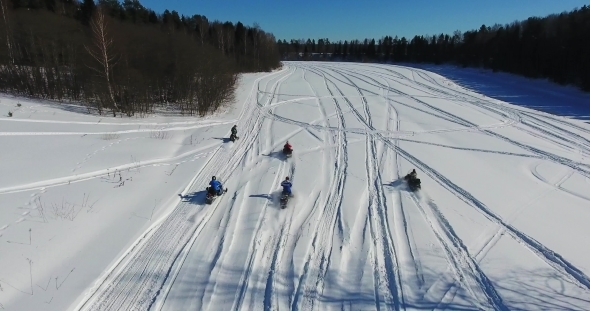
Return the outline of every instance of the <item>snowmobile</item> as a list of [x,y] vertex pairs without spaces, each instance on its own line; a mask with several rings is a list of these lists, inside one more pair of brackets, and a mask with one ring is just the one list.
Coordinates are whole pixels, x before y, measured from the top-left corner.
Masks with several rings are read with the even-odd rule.
[[287,207],[289,199],[293,197],[293,194],[289,195],[288,193],[282,192],[281,194],[280,201],[280,205],[281,209],[283,209]]
[[421,188],[421,182],[419,178],[417,178],[417,175],[415,169],[414,169],[404,177],[404,179],[407,183],[409,187],[410,191],[414,192]]
[[228,189],[221,189],[223,190],[219,193],[218,193],[211,187],[207,187],[206,190],[207,190],[206,199],[207,204],[211,204],[217,197],[222,195],[228,191]]
[[234,134],[232,133],[230,136],[230,141],[234,142],[238,139],[240,138],[238,137]]
[[292,145],[290,145],[288,140],[284,146],[282,151],[284,155],[288,158],[292,156],[293,150]]
[[288,158],[292,157],[293,150],[291,149],[284,148],[282,152],[283,152],[284,155]]

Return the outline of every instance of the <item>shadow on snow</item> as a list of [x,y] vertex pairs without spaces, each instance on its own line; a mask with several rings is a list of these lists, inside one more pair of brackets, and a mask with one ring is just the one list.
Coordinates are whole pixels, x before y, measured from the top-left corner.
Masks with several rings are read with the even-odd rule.
[[185,195],[179,194],[179,196],[183,202],[188,202],[192,204],[203,204],[205,201],[207,191],[206,190],[203,190],[194,192]]
[[[218,263],[216,278],[211,278],[212,270],[183,267],[185,275],[191,277],[179,278],[173,283],[173,289],[166,298],[166,304],[171,307],[183,308],[187,306],[196,306],[210,299],[202,299],[215,295],[216,301],[224,303],[213,307],[226,310],[244,308],[247,303],[256,310],[273,310],[273,302],[281,301],[289,304],[289,310],[300,310],[304,301],[312,300],[319,309],[372,310],[395,307],[394,303],[385,301],[382,296],[377,303],[373,286],[366,286],[359,291],[355,291],[356,284],[341,284],[340,280],[348,273],[356,272],[340,271],[339,275],[329,272],[324,280],[325,286],[323,291],[314,287],[315,281],[309,279],[306,285],[297,290],[300,281],[314,277],[310,275],[303,277],[299,275],[303,270],[288,269],[284,271],[270,267],[238,267]],[[511,310],[589,310],[590,301],[563,289],[576,287],[563,280],[554,270],[547,268],[534,271],[518,270],[495,276],[493,284],[500,294],[505,305]],[[432,285],[436,280],[440,280],[440,272],[424,270],[424,278],[428,281],[423,288],[416,288],[405,294],[404,300],[398,306],[402,309],[431,310],[479,310],[474,300],[467,290],[458,286],[459,282],[445,282],[434,297],[444,297],[445,293],[455,291],[453,300],[445,302],[440,299],[427,298]],[[214,263],[190,264],[191,267],[209,267],[213,269]],[[241,275],[248,274],[248,282],[240,283]],[[293,258],[283,258],[289,261]]]
[[262,156],[274,158],[281,160],[286,160],[288,159],[286,155],[282,151],[277,151],[271,152],[267,154],[261,154]]
[[231,142],[230,138],[212,137],[214,138],[212,139],[221,140],[225,143]]

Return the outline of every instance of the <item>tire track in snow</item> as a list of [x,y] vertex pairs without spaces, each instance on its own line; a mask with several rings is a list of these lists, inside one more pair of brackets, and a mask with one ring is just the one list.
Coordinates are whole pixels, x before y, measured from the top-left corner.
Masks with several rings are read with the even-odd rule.
[[[391,231],[385,215],[385,196],[383,192],[381,175],[375,162],[377,158],[377,153],[375,141],[373,135],[366,133],[366,162],[367,178],[369,193],[369,225],[374,243],[375,256],[374,269],[374,274],[377,278],[377,282],[376,286],[381,294],[386,296],[386,307],[392,306],[396,310],[405,309],[405,304],[402,283],[402,279],[399,264],[398,252],[393,242]],[[368,130],[374,130],[367,101],[364,97],[361,89],[347,77],[336,70],[332,70],[340,74],[354,86],[361,97],[363,103],[363,107],[367,120],[358,112],[352,103],[345,97],[344,99],[356,116],[359,122],[365,125]],[[344,96],[342,91],[332,80],[332,83],[339,93]],[[377,308],[380,308],[380,300],[378,297]],[[386,279],[381,280],[382,276]]]
[[540,111],[536,111],[534,110],[532,111],[523,111],[522,113],[528,116],[534,115],[548,119],[549,119],[553,122],[556,122],[562,124],[562,125],[574,128],[576,130],[583,132],[587,134],[590,134],[590,129],[580,126],[572,122],[565,121],[563,117],[556,116],[546,113]]
[[[505,233],[505,228],[501,226],[496,226],[493,232],[484,231],[477,240],[482,242],[481,244],[474,247],[473,257],[477,262],[481,261],[496,244]],[[548,195],[551,191],[542,190],[536,194],[530,199],[523,204],[519,204],[517,209],[509,216],[507,218],[506,222],[509,224],[521,214],[526,209],[531,205]],[[449,286],[446,292],[440,300],[439,305],[443,305],[453,300],[448,298],[454,296],[456,292],[455,285],[458,282],[455,280],[451,286]],[[569,178],[571,171],[567,171],[569,172],[553,185],[559,185]],[[442,277],[441,277],[431,287],[431,289],[435,287],[437,282],[441,281]],[[429,199],[428,204],[433,204]]]
[[[456,267],[456,271],[460,278],[463,279],[471,275],[475,276],[474,282],[464,282],[463,284],[472,295],[478,303],[483,299],[484,301],[488,301],[491,307],[496,310],[505,310],[506,308],[491,282],[471,257],[467,251],[466,247],[461,243],[456,243],[461,240],[455,235],[449,224],[446,229],[453,234],[446,234],[454,238],[450,240],[456,242],[451,244],[443,244],[444,249],[448,252],[448,259],[451,264]],[[462,262],[467,262],[467,267],[464,265],[456,264],[454,256],[458,256],[459,254]],[[433,231],[437,237],[441,237],[433,226]],[[370,128],[373,127],[369,124],[365,124]],[[394,150],[397,152],[402,149],[400,148]],[[355,84],[349,79],[347,77],[351,84]],[[379,186],[381,186],[382,182],[379,182]],[[358,88],[360,93],[362,93],[359,88]],[[478,294],[478,292],[484,295]]]
[[[401,284],[405,287],[404,291],[409,291],[411,295],[417,289],[421,289],[424,285],[425,281],[421,263],[416,243],[414,239],[412,230],[408,225],[407,218],[403,203],[401,199],[401,189],[395,189],[394,193],[391,195],[395,236],[396,244],[400,250],[401,257],[410,259],[401,263],[402,268],[409,274],[412,270],[414,275],[411,279],[415,279],[415,287],[410,286],[407,281]],[[382,162],[382,169],[393,180],[401,180],[401,163],[398,153],[387,146],[383,145]],[[388,112],[386,116],[387,130],[399,131],[400,127],[400,115],[388,96],[391,86],[386,78],[382,78],[387,85],[387,88],[383,88],[385,99],[386,97]],[[396,139],[393,143],[399,146],[399,139]],[[389,220],[388,209],[385,209],[386,215]],[[393,166],[389,162],[390,157],[393,161]],[[393,124],[393,128],[391,120],[394,115]],[[403,236],[405,240],[399,241]],[[393,152],[393,156],[389,155]],[[410,279],[409,275],[406,279]],[[411,265],[413,267],[406,267]]]
[[[468,93],[467,91],[463,92],[448,87],[431,78],[434,84],[442,88],[439,93],[451,96],[458,94],[468,103],[475,106],[512,119],[524,126],[515,128],[541,140],[547,141],[570,151],[587,155],[590,151],[590,141],[583,137],[566,129],[562,128],[550,123],[531,116],[531,114],[541,115],[533,112],[527,112],[517,107],[513,107],[492,101],[492,100],[478,98]],[[548,114],[548,118],[559,123],[573,127],[578,130],[586,133],[590,133],[590,131],[573,123],[567,123],[556,118],[551,118]],[[545,128],[549,128],[562,133],[562,135],[553,132]],[[523,144],[525,149],[534,147]],[[575,162],[572,164],[587,166],[587,165]],[[540,127],[535,121],[543,123]],[[494,132],[484,131],[489,134]],[[507,142],[514,144],[511,140]],[[571,145],[564,144],[565,141]],[[534,129],[530,131],[528,128]],[[558,159],[558,163],[562,164]]]
[[420,169],[427,175],[458,198],[477,210],[488,219],[502,227],[517,241],[528,248],[541,259],[565,277],[582,288],[590,289],[590,278],[560,255],[544,246],[539,242],[507,223],[497,215],[490,210],[487,206],[477,199],[464,189],[460,187],[426,164],[410,154],[401,148],[395,146],[389,142],[388,145],[398,151],[401,156]]
[[76,167],[70,171],[74,172],[79,169],[87,162],[100,152],[105,150],[115,145],[117,145],[121,143],[122,142],[130,140],[138,139],[138,137],[133,137],[131,138],[119,139],[104,146],[100,149],[86,155],[86,156],[83,160],[76,163]]
[[[452,227],[438,208],[432,201],[428,201],[426,209],[415,195],[411,194],[411,198],[432,230],[443,249],[455,275],[455,280],[461,284],[463,288],[467,290],[474,299],[475,303],[479,309],[509,310],[494,287],[492,283],[481,269],[474,258],[469,253],[468,249],[454,231]],[[439,301],[443,302],[446,294]],[[482,302],[488,302],[483,305]],[[446,291],[448,293],[451,288]]]
[[[537,120],[544,123],[543,127],[549,127],[562,132],[572,139],[559,135],[555,134],[541,126],[536,125],[526,119],[534,118],[527,113],[520,109],[497,103],[490,100],[476,97],[468,93],[467,91],[463,92],[441,84],[430,76],[430,82],[443,89],[436,89],[440,94],[462,98],[468,103],[480,108],[513,120],[518,123],[531,128],[540,133],[538,134],[522,127],[516,128],[534,137],[542,139],[569,150],[575,150],[580,147],[587,155],[590,151],[589,146],[590,141],[579,135],[567,130],[535,118]],[[567,124],[583,132],[590,133],[590,130],[583,128],[572,123]],[[563,141],[568,142],[577,148],[573,148],[564,144]],[[558,119],[552,118],[554,120],[564,124],[564,122]]]
[[[216,205],[212,206],[198,216],[199,220],[193,225],[185,219],[194,209],[194,205],[188,202],[180,202],[177,207],[146,235],[127,253],[97,285],[92,291],[91,295],[84,300],[77,309],[86,310],[125,309],[140,309],[147,310],[153,305],[169,277],[174,277],[174,265],[180,258],[182,252],[189,243],[192,237],[197,236],[218,207],[220,202],[218,201]],[[189,184],[185,192],[200,187],[208,178],[213,169],[224,163],[226,158],[219,147],[201,170]],[[242,114],[253,110],[246,104]],[[251,102],[253,89],[246,102]],[[255,85],[263,78],[256,80]],[[242,144],[247,144],[245,139]]]
[[117,134],[148,133],[155,132],[182,131],[196,129],[220,125],[224,125],[234,123],[233,119],[232,121],[222,121],[214,123],[207,123],[173,127],[163,128],[148,128],[142,129],[124,130],[118,131],[84,132],[0,132],[0,136],[67,136],[94,135]]
[[[516,153],[499,151],[482,149],[471,148],[467,148],[455,146],[446,145],[435,143],[423,141],[414,140],[399,138],[393,142],[397,142],[402,141],[411,143],[428,145],[459,150],[474,152],[486,153],[491,154],[496,154],[510,156],[529,158],[538,159],[542,159],[541,156],[525,154]],[[581,162],[577,164],[582,164]]]
[[572,191],[566,188],[560,186],[568,179],[573,176],[575,172],[568,168],[567,176],[566,174],[563,179],[556,183],[552,183],[542,176],[537,170],[538,165],[531,170],[531,174],[536,178],[542,182],[552,187],[557,190],[559,190],[570,195],[586,201],[590,201],[590,196],[586,196],[582,194]]
[[164,123],[150,122],[102,122],[102,117],[98,122],[82,121],[70,121],[50,120],[30,119],[26,119],[12,118],[10,119],[4,118],[0,120],[0,121],[15,122],[38,123],[63,124],[69,125],[76,124],[82,125],[117,126],[159,126],[182,125],[192,125],[211,126],[218,125],[226,124],[236,121],[216,120],[208,120],[186,121],[168,122]]
[[[338,220],[341,206],[344,187],[346,183],[346,173],[348,165],[347,144],[346,134],[339,131],[336,136],[340,144],[335,153],[336,162],[334,164],[335,170],[332,174],[332,181],[324,203],[319,201],[317,206],[326,206],[320,210],[320,214],[316,223],[310,248],[305,257],[305,262],[303,268],[303,273],[300,275],[298,285],[293,297],[291,307],[292,310],[314,310],[319,297],[323,291],[325,279],[330,263],[334,230],[336,223]],[[340,105],[334,97],[333,101],[338,114],[338,128],[345,128],[346,126]],[[333,95],[328,86],[327,81],[324,76],[324,83],[328,91]]]
[[[574,146],[574,147],[565,145],[570,150],[583,154],[587,156],[590,155],[590,141],[579,135],[565,129],[556,126],[550,123],[528,115],[522,116],[522,123],[545,135],[545,139],[553,141],[557,144],[564,146],[564,144],[560,141],[564,141]],[[551,139],[551,137],[557,139],[558,141]],[[532,121],[527,120],[532,118]],[[570,139],[566,136],[570,136]]]
[[[511,227],[511,235],[521,242],[529,246],[532,250],[549,264],[578,284],[588,288],[590,285],[590,281],[587,276],[564,259],[559,255],[549,250],[544,246],[531,238]],[[578,167],[573,161],[533,147],[517,142],[499,134],[489,131],[483,131],[484,132],[495,137],[513,144],[544,158],[551,160],[556,163],[568,166],[587,177],[590,175],[587,171]],[[473,203],[469,204],[475,207],[494,221],[502,223],[502,221],[499,217],[491,212],[485,205],[469,195],[468,198],[458,196],[465,201]],[[401,153],[407,160],[416,165],[418,163],[412,160],[412,156],[397,146],[397,151]],[[454,118],[459,122],[469,126],[475,126],[471,122],[455,116],[450,113],[449,117]],[[441,113],[448,114],[438,108],[430,107]],[[442,184],[445,182],[438,181]],[[439,174],[443,178],[445,177]]]
[[376,259],[375,273],[380,278],[385,277],[383,284],[379,284],[382,293],[385,293],[387,306],[392,305],[394,310],[405,309],[405,304],[400,267],[397,248],[392,242],[391,233],[385,214],[386,207],[384,194],[382,190],[382,182],[378,168],[375,162],[377,156],[373,137],[367,139],[367,176],[368,186],[370,190],[369,201],[369,214],[371,234],[375,243],[374,248],[378,252]]
[[[344,131],[359,134],[363,134],[367,132],[378,133],[389,136],[397,137],[404,136],[412,136],[422,134],[427,134],[442,133],[462,131],[480,131],[483,129],[495,129],[505,127],[512,126],[517,122],[512,119],[495,124],[487,125],[477,125],[467,126],[456,118],[451,118],[447,116],[441,116],[401,102],[396,101],[396,103],[411,109],[422,112],[447,121],[464,126],[462,128],[452,129],[444,129],[420,131],[398,131],[394,132],[382,131],[375,129],[374,130],[349,128],[339,129],[332,127],[325,127],[320,125],[298,121],[277,115],[271,112],[267,112],[268,117],[287,123],[295,125],[305,129],[311,128],[321,130],[338,131]],[[421,103],[425,104],[425,102],[418,100],[418,96],[409,95],[388,87],[389,90],[394,90],[400,94],[399,96],[407,97],[414,100],[417,100]],[[276,105],[286,104],[287,103],[300,101],[303,99],[300,98],[296,99],[292,99],[277,103]],[[345,96],[348,98],[360,98],[365,100],[370,96]],[[384,97],[376,93],[363,89],[365,92],[369,92],[376,97]],[[346,83],[339,79],[335,78],[339,81],[348,85],[353,86],[351,83]],[[329,97],[340,98],[345,97],[344,96],[326,96]],[[389,94],[387,100],[392,100]],[[314,99],[312,96],[304,99]],[[358,75],[352,71],[351,75]],[[308,70],[313,71],[313,69],[307,68]],[[359,113],[357,110],[355,113]]]
[[[253,135],[248,135],[240,140],[238,140],[238,144],[242,139],[246,142],[238,145],[239,146],[245,146],[238,149],[237,156],[234,157],[234,161],[230,161],[229,163],[224,163],[227,170],[233,173],[246,156],[253,146],[253,142],[257,139],[261,123],[263,119],[255,105],[253,111],[257,115],[246,118],[246,125],[240,128],[245,129],[245,133],[253,133]],[[209,262],[209,266],[203,269],[209,269],[210,273],[208,274],[218,273],[219,271],[216,263],[224,258],[223,256],[227,247],[225,238],[226,230],[222,232],[213,232],[215,233],[207,232],[206,236],[222,236],[222,244],[220,242],[214,257],[204,259]],[[200,305],[207,302],[210,297],[204,295],[208,293],[209,287],[207,286],[201,291],[197,291],[197,300]],[[198,236],[194,236],[191,245],[193,245]],[[220,229],[218,225],[217,228],[208,228],[209,232],[211,230]],[[235,193],[232,205],[237,205],[235,201]],[[173,282],[167,286],[168,291],[173,284]],[[165,298],[164,298],[159,305],[163,305]],[[219,221],[225,221],[226,217]],[[156,309],[161,308],[161,306],[157,306]],[[179,266],[177,270],[181,270]],[[196,250],[192,252],[199,252]],[[240,118],[242,121],[244,118]]]
[[[251,134],[237,141],[245,141],[238,146],[245,146],[227,163],[223,163],[227,171],[231,172],[229,178],[232,175],[243,161],[247,161],[249,151],[256,145],[255,143],[258,139],[260,131],[262,127],[264,119],[259,110],[258,103],[253,107],[255,116],[246,117],[246,126],[240,128],[244,128],[244,133]],[[231,249],[232,241],[225,243],[226,240],[224,239],[217,251],[218,255],[212,259],[207,268],[210,271],[209,275],[214,273],[218,274],[223,267],[219,267],[216,262],[220,261],[223,262],[224,257],[227,253],[226,249]],[[206,296],[207,293],[211,293],[210,283],[208,283],[196,293],[198,301],[202,304],[207,305],[214,296]],[[206,237],[218,235],[224,237],[228,230],[224,226],[213,226],[208,230],[220,230],[223,232],[207,232]],[[292,74],[292,72],[279,79],[273,84],[272,89],[276,90],[277,86],[285,79]],[[265,206],[258,221],[263,219],[264,213],[266,206]],[[202,252],[197,249],[192,252]],[[269,102],[272,100],[272,96],[268,101]],[[245,274],[251,271],[244,271]],[[257,100],[261,99],[257,96]],[[245,119],[240,117],[240,120]],[[213,287],[213,292],[216,290]],[[207,250],[203,250],[205,253]],[[236,205],[235,203],[231,205]]]
[[[419,167],[430,177],[459,198],[479,211],[487,218],[503,227],[516,240],[527,247],[540,258],[571,281],[579,286],[583,288],[590,289],[590,279],[580,270],[571,264],[560,255],[552,251],[537,241],[506,223],[498,216],[490,210],[481,202],[472,196],[466,191],[453,183],[442,175],[399,147],[394,145],[387,141],[389,146],[396,149],[406,160]],[[580,171],[581,170],[571,163],[572,161],[532,147],[521,144],[501,135],[488,131],[484,131],[492,135],[513,143],[522,147],[526,150],[535,151],[562,165],[570,166],[574,170]]]
[[[501,124],[489,126],[480,126],[470,123],[465,120],[434,106],[431,105],[420,99],[421,97],[408,94],[396,89],[388,88],[395,93],[411,99],[439,113],[444,115],[444,116],[433,114],[421,110],[417,110],[434,116],[463,126],[467,128],[497,128],[516,125],[515,124],[520,122],[520,119],[518,115],[514,113],[509,113],[499,112],[486,106],[477,106],[487,111],[491,111],[495,117],[500,116],[500,119],[505,120]],[[438,93],[438,98],[444,98],[455,102],[459,104],[457,101],[457,96],[454,94],[442,92],[438,89],[416,81],[412,81],[413,84],[416,84],[424,88],[430,89]],[[373,81],[377,84],[381,84],[370,76],[360,73],[349,71],[354,74],[364,76],[365,78]],[[417,109],[414,107],[406,105],[407,107]],[[378,76],[383,76],[377,73],[373,73]],[[385,70],[389,72],[393,71],[383,68]]]
[[[512,228],[509,228],[516,240],[521,242],[521,244],[526,244],[535,253],[559,271],[568,275],[580,284],[580,279],[582,283],[587,283],[587,277],[577,269],[565,261],[557,254],[547,249],[536,241]],[[560,164],[566,163],[570,160],[561,161],[561,158],[529,146],[527,146],[511,140],[500,135],[498,138],[505,140],[518,146],[522,147],[526,150],[533,151],[538,157],[551,159]],[[472,202],[472,206],[477,207],[482,213],[487,214],[491,212],[488,209],[473,197],[469,195],[460,195],[464,190],[460,188],[458,197],[464,200]],[[424,167],[409,154],[397,146],[392,145],[388,138],[381,137],[382,140],[388,142],[390,147],[401,153],[403,157],[407,159],[411,163],[419,167]],[[502,220],[493,213],[490,219],[498,221],[501,225]],[[439,174],[440,178],[432,178],[440,183],[444,183],[444,176]],[[458,122],[467,121],[452,115],[450,117],[455,118]],[[495,132],[484,131],[493,136],[498,136]],[[376,136],[382,136],[377,133]],[[572,163],[574,166],[578,163]]]
[[[292,207],[287,210],[288,214],[285,221],[281,225],[280,231],[276,240],[276,244],[274,246],[274,251],[272,254],[272,260],[268,269],[268,276],[266,282],[264,301],[264,310],[275,310],[279,309],[281,305],[286,306],[290,306],[290,301],[285,304],[280,303],[279,299],[283,296],[279,288],[279,294],[275,294],[277,279],[276,272],[282,272],[280,268],[286,252],[292,254],[292,251],[286,250],[286,246],[289,239],[289,233],[291,228],[293,213],[294,215],[294,208]],[[282,292],[292,292],[292,289],[288,288]],[[282,283],[287,284],[288,280],[282,279]]]
[[[257,140],[262,125],[263,119],[256,105],[260,105],[258,96],[256,96],[257,100],[255,105],[253,105],[250,115],[246,120],[246,125],[240,128],[248,129],[244,132],[252,134],[244,137],[244,143],[238,145],[238,152],[235,154],[243,154],[240,156],[235,156],[231,159],[234,161],[229,161],[225,169],[230,172],[234,172],[239,165],[247,156],[248,152]],[[225,247],[224,243],[220,243],[212,260],[213,264],[209,264],[208,268],[211,274],[216,267],[215,263],[220,260],[221,254]],[[197,300],[203,305],[205,299],[210,299],[209,297],[205,297],[205,293],[207,293],[207,285],[202,292],[197,292]],[[165,287],[165,293],[163,301],[160,302],[156,309],[161,309],[165,301],[167,295],[174,282],[173,281]],[[279,83],[293,73],[291,73],[282,77],[276,81],[271,88],[275,90]],[[191,249],[192,247],[199,235],[194,235],[191,244]],[[175,278],[181,268],[182,264],[177,266]],[[221,234],[224,239],[227,230],[223,230]],[[205,236],[209,237],[212,235],[209,231]],[[241,117],[238,119],[242,120],[245,118]],[[188,255],[188,250],[185,255],[185,257]],[[272,99],[271,97],[268,101],[269,103]],[[220,234],[217,231],[216,236]],[[251,114],[254,113],[255,117]],[[270,79],[272,82],[274,79]],[[242,140],[238,140],[239,143]],[[197,249],[195,252],[199,252]]]
[[[333,267],[332,271],[337,274],[336,278],[337,288],[344,288],[353,293],[361,292],[361,281],[367,258],[368,247],[366,238],[368,223],[367,210],[359,209],[349,233],[344,232],[345,220],[339,207],[337,217],[337,223],[339,236],[341,258],[338,267]],[[339,140],[340,136],[335,135],[329,137],[330,132],[324,130],[325,142],[330,142],[338,146],[342,143]],[[333,115],[338,115],[340,124],[344,124],[344,118],[339,103],[335,102],[336,111]],[[315,70],[307,68],[307,71],[311,72],[323,79],[326,90],[331,94],[332,93],[327,84],[325,76]],[[323,106],[318,97],[318,106],[325,121],[323,125],[328,126],[328,117]],[[324,159],[323,167],[328,169],[331,159],[329,153],[324,153],[323,161]],[[326,175],[325,180],[330,180],[330,172],[324,169]],[[324,208],[315,202],[314,209],[320,209]],[[309,85],[314,95],[318,96],[317,92]],[[329,96],[332,100],[336,101],[337,96]],[[347,144],[351,143],[347,139]],[[343,300],[342,308],[345,302]],[[350,308],[353,307],[351,302]]]
[[[396,103],[417,111],[428,114],[436,118],[442,119],[465,127],[466,128],[461,130],[466,130],[470,127],[473,128],[477,128],[478,126],[474,124],[468,125],[464,122],[453,115],[431,105],[421,100],[417,97],[400,91],[400,90],[389,88],[389,90],[399,95],[406,97],[415,101],[425,106],[434,111],[440,114],[436,114],[433,112],[429,112],[407,104],[397,101]],[[346,76],[340,72],[347,72],[349,75],[358,77],[360,75],[365,77],[365,79],[358,79],[367,83],[366,79],[374,81],[379,85],[380,83],[374,79],[370,77],[348,69],[341,69],[338,71],[341,75]],[[362,88],[363,91],[376,95],[379,94]],[[334,78],[346,84],[355,87],[351,82],[347,83],[336,78]],[[381,87],[385,87],[382,84]]]
[[[216,143],[188,151],[175,157],[143,161],[139,164],[135,163],[130,163],[86,173],[84,173],[62,177],[9,187],[0,188],[0,194],[4,194],[11,193],[34,190],[44,188],[70,184],[71,183],[80,182],[109,175],[113,172],[152,166],[160,166],[173,165],[166,162],[180,161],[175,164],[180,164],[198,159],[215,152],[219,147],[220,143]],[[203,152],[209,149],[215,149],[215,150],[208,152]],[[181,160],[190,156],[192,156],[192,158]]]
[[[441,235],[432,224],[430,218],[426,218],[427,223],[431,224],[434,233],[437,237],[446,251],[448,260],[455,269],[454,269],[460,280],[463,280],[471,276],[471,280],[461,283],[474,298],[477,304],[481,301],[487,301],[492,308],[496,310],[505,310],[506,308],[492,284],[472,258],[469,255],[466,248],[454,233],[449,226],[445,227],[447,231],[452,233],[450,240],[455,243],[446,243],[441,239]],[[408,249],[410,247],[407,231],[404,233],[407,238]],[[458,257],[462,264],[457,264],[456,257]]]
[[[278,235],[272,235],[272,237],[267,244],[273,251],[267,255],[262,258],[262,266],[265,267],[259,270],[266,271],[266,276],[264,296],[264,310],[274,310],[278,308],[279,298],[282,296],[279,288],[279,294],[276,294],[276,278],[277,272],[281,272],[279,268],[285,252],[285,247],[289,238],[289,233],[295,208],[291,207],[287,211],[286,219],[280,220],[280,229]],[[288,174],[294,182],[295,167],[294,162],[291,162],[289,167]],[[270,146],[274,145],[272,131],[272,124],[273,120],[270,120],[268,129],[267,136],[271,137]],[[286,172],[284,170],[281,174],[276,174],[278,175],[275,177],[284,176]],[[255,296],[252,300],[252,302],[256,302],[257,300]],[[273,186],[277,184],[277,180],[274,181]],[[281,218],[281,212],[279,209],[279,218]],[[251,302],[250,308],[254,307]],[[280,85],[277,91],[280,91]],[[293,71],[296,72],[297,68]],[[264,249],[267,249],[266,245]]]
[[[266,239],[269,233],[263,234],[267,228],[268,223],[277,219],[270,219],[271,212],[268,200],[264,205],[256,226],[256,232],[252,241],[246,268],[239,284],[242,284],[232,308],[232,310],[238,310],[243,309],[246,304],[248,310],[260,309],[260,306],[256,304],[262,302],[263,309],[268,310],[271,306],[271,298],[274,290],[273,285],[274,276],[273,265],[276,265],[277,260],[282,244],[288,236],[284,235],[285,224],[290,223],[290,219],[283,220],[279,229],[275,229],[274,232],[279,234],[270,234],[270,238]],[[280,176],[285,172],[284,163],[280,163],[271,187],[271,191],[275,188]],[[264,288],[264,293],[259,294],[259,288]]]
[[[383,263],[376,263],[374,267],[385,268],[385,271],[376,271],[380,279],[382,274],[386,274],[386,288],[380,290],[389,294],[387,305],[393,305],[394,310],[405,309],[405,300],[402,282],[402,274],[398,257],[399,249],[403,247],[402,245],[397,246],[393,242],[393,237],[388,223],[386,198],[383,192],[383,183],[378,165],[376,164],[377,156],[377,147],[373,135],[367,133],[366,150],[367,185],[369,190],[369,222],[371,229],[371,234],[376,242],[375,247],[378,252],[377,260]],[[364,122],[369,129],[374,128],[368,103],[365,97],[362,97],[363,105],[367,119],[358,121]],[[351,84],[355,86],[359,94],[364,95],[359,87],[351,80],[346,78]],[[396,237],[398,242],[402,241],[400,237]],[[388,259],[392,255],[395,260]]]
[[[481,132],[490,136],[504,141],[528,151],[536,155],[549,160],[555,163],[570,167],[586,177],[590,177],[590,170],[583,169],[575,162],[571,160],[546,151],[544,151],[526,144],[518,142],[500,134],[482,128]],[[469,121],[428,104],[420,100],[415,100],[442,114],[454,119],[461,124],[468,127],[477,127],[477,125]],[[498,104],[491,103],[487,104],[493,105],[507,113],[503,115],[520,121],[520,117],[514,115],[518,114],[512,110],[506,112],[508,109]],[[485,109],[491,109],[484,105],[479,106]],[[513,114],[513,117],[509,116]]]
[[[513,119],[517,122],[534,129],[541,133],[536,133],[522,127],[515,127],[518,129],[532,136],[555,144],[570,150],[576,150],[562,143],[563,140],[571,143],[584,150],[580,153],[589,152],[588,145],[589,141],[579,135],[565,129],[549,124],[555,129],[562,131],[575,140],[571,140],[550,132],[538,126],[533,125],[525,120],[531,116],[520,109],[493,102],[494,101],[478,98],[468,93],[449,88],[432,79],[432,82],[443,88],[438,92],[451,96],[458,94],[467,102],[480,108],[488,110],[499,114],[507,118]],[[515,141],[504,136],[491,131],[483,130],[482,132],[517,146],[530,152],[542,158],[547,159],[557,164],[567,166],[577,171],[584,176],[590,177],[590,171],[580,167],[580,165],[589,167],[582,163],[578,163],[569,159],[539,149],[526,144]],[[571,123],[570,125],[579,130],[590,134],[590,130],[584,128]],[[553,118],[553,120],[564,123],[564,121]],[[557,138],[558,140],[552,139],[551,137]],[[465,122],[470,122],[462,119]]]
[[[368,208],[358,210],[355,219],[348,235],[344,236],[344,224],[341,216],[338,217],[338,224],[342,239],[341,244],[341,259],[339,268],[338,283],[341,288],[347,288],[351,292],[361,292],[361,286],[360,280],[362,279],[367,258],[366,253],[372,253],[371,245],[367,243],[368,239],[368,231],[369,225]],[[333,95],[333,93],[330,89],[325,74],[314,69],[308,69],[323,78],[326,89]],[[339,103],[335,100],[337,106],[337,110],[342,121],[344,124],[344,115]],[[380,300],[377,289],[375,292],[375,304]],[[330,96],[335,99],[340,98],[349,97],[347,96]],[[351,284],[356,284],[355,289],[351,288]],[[363,129],[362,134],[367,133]],[[347,141],[348,145],[352,141]],[[366,137],[362,140],[367,141]],[[352,304],[348,307],[353,308]],[[350,237],[347,240],[346,236]]]

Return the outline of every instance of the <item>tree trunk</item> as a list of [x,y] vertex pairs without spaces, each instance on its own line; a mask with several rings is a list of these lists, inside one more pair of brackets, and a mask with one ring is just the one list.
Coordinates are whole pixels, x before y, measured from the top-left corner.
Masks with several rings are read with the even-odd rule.
[[109,99],[114,108],[113,111],[113,115],[116,116],[116,112],[119,108],[115,99],[112,83],[112,69],[115,65],[116,56],[113,50],[113,40],[109,32],[109,24],[102,8],[98,8],[95,13],[90,23],[93,39],[93,45],[90,47],[86,46],[86,49],[91,56],[99,63],[99,68],[90,66],[106,83]]

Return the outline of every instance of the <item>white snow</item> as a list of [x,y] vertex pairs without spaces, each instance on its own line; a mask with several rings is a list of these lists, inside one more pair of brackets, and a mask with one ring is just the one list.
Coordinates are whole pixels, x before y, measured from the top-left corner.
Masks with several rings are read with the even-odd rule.
[[[590,310],[590,249],[586,246],[590,231],[590,125],[579,120],[557,116],[513,105],[473,92],[437,74],[420,69],[386,65],[342,63],[288,62],[282,71],[242,75],[234,109],[206,118],[160,115],[147,118],[117,118],[89,114],[81,107],[0,96],[0,310],[426,310]],[[213,174],[230,190],[210,205],[204,203],[204,190]],[[293,179],[295,196],[285,210],[278,207],[279,184],[287,175]],[[422,181],[422,190],[410,193],[402,177],[414,167]],[[280,150],[287,139],[294,147],[294,156],[286,160]],[[227,143],[231,125],[237,123],[239,140]]]

